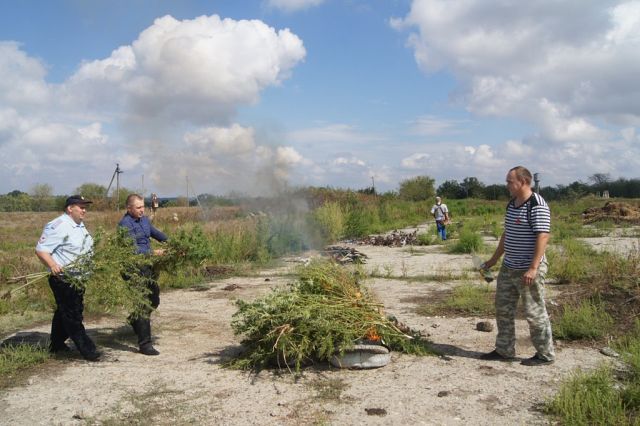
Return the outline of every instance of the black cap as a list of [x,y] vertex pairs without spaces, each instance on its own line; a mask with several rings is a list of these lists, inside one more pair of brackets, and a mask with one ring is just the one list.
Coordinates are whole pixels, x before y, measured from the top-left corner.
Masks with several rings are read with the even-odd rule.
[[71,205],[83,205],[90,204],[93,202],[92,201],[85,199],[83,196],[79,195],[72,195],[66,199],[64,208],[65,208]]

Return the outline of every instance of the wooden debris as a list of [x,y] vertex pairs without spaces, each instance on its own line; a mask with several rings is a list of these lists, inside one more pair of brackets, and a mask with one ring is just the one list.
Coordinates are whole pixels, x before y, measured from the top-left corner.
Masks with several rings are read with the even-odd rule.
[[353,263],[359,264],[366,263],[367,255],[359,251],[354,248],[338,246],[328,246],[324,249],[323,253],[331,258],[340,264]]
[[406,245],[412,245],[417,243],[417,230],[409,233],[401,231],[395,230],[390,233],[383,235],[370,235],[358,241],[358,244],[397,247],[402,247]]

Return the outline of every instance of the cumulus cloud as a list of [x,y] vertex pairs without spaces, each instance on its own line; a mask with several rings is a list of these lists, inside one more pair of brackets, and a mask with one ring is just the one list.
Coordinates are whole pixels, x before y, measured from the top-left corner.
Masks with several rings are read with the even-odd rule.
[[[475,0],[467,0],[453,3],[445,0],[412,0],[410,12],[404,17],[391,19],[390,23],[396,30],[408,32],[407,44],[413,51],[417,65],[427,73],[445,69],[457,78],[459,85],[454,94],[456,101],[464,103],[470,112],[482,116],[516,118],[532,124],[535,130],[520,141],[501,141],[500,149],[489,150],[482,146],[460,151],[473,164],[500,167],[501,163],[526,163],[518,158],[533,153],[558,169],[557,178],[562,179],[570,174],[564,171],[573,168],[573,180],[578,166],[586,176],[590,173],[628,170],[627,159],[618,157],[621,129],[635,129],[640,123],[640,88],[636,78],[640,70],[640,1],[560,2],[545,0],[529,3]],[[412,167],[427,157],[408,157],[403,160],[403,167]],[[435,121],[423,134],[447,129]]]
[[15,108],[28,106],[33,107],[43,106],[49,100],[50,94],[50,89],[43,78],[46,76],[46,67],[40,60],[28,56],[25,52],[21,50],[18,43],[10,41],[0,41],[0,103],[6,105],[10,105]]
[[73,94],[69,101],[75,101],[82,95],[83,104],[98,106],[108,100],[120,105],[130,107],[138,119],[167,119],[203,123],[209,122],[227,124],[239,105],[255,103],[264,87],[277,85],[290,76],[292,68],[305,58],[306,52],[301,40],[287,28],[278,31],[259,20],[235,20],[212,15],[181,21],[169,16],[156,19],[153,25],[143,31],[131,45],[118,47],[108,58],[84,63],[68,83],[68,90]]
[[71,185],[68,171],[78,160],[96,176],[109,176],[117,161],[128,171],[148,175],[150,181],[170,192],[182,187],[182,180],[174,177],[200,173],[208,179],[201,190],[232,190],[235,180],[249,187],[253,168],[273,166],[283,179],[290,167],[305,163],[305,159],[290,149],[264,146],[259,144],[254,130],[234,122],[237,107],[255,103],[265,88],[282,84],[306,55],[302,40],[288,29],[277,30],[260,21],[223,19],[215,15],[180,21],[168,15],[157,19],[130,44],[118,47],[106,58],[83,62],[72,76],[60,84],[46,84],[46,65],[22,50],[18,43],[0,41],[0,155],[9,165],[0,174],[4,182],[24,180],[29,185],[47,178],[60,183],[57,191],[71,191],[80,182],[100,180],[79,175]]
[[266,5],[269,7],[282,10],[286,12],[293,12],[317,6],[323,3],[326,0],[266,0]]

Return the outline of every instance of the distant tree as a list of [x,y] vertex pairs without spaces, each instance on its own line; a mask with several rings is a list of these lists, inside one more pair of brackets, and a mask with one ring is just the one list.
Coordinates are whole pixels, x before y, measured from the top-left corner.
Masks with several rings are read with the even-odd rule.
[[33,198],[33,203],[32,208],[36,211],[48,211],[53,210],[54,206],[53,189],[50,184],[36,184],[32,187],[30,192]]
[[413,178],[407,179],[400,182],[399,191],[399,198],[410,201],[421,201],[433,198],[435,195],[435,191],[434,187],[435,183],[434,179],[428,176],[418,176]]
[[484,187],[484,198],[491,200],[505,200],[509,199],[510,195],[507,189],[506,185],[500,184],[492,184]]
[[459,183],[455,180],[447,180],[440,185],[437,190],[437,194],[442,197],[450,199],[455,199],[464,198],[464,190]]
[[590,176],[589,176],[588,180],[594,184],[595,185],[600,185],[609,183],[612,179],[609,173],[596,173]]
[[105,186],[93,183],[85,183],[76,188],[75,193],[83,196],[87,198],[93,200],[98,199],[102,199],[106,198],[107,194],[107,189]]
[[364,189],[358,189],[357,192],[363,194],[372,195],[376,195],[375,187],[371,186],[373,187],[362,188]]
[[480,198],[484,197],[484,184],[475,177],[465,177],[460,185],[463,189],[465,194],[465,198]]
[[29,195],[26,193],[18,190],[14,190],[8,193],[7,194],[7,195],[12,197],[16,197],[24,195]]

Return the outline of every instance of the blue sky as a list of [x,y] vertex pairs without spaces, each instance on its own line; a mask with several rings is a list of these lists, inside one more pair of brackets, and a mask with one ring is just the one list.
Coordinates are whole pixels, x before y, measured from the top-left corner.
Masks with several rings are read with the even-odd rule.
[[543,185],[565,184],[600,173],[629,178],[640,177],[640,151],[640,1],[538,1],[532,4],[494,0],[366,0],[142,1],[26,0],[0,3],[0,162],[0,194],[16,189],[29,192],[38,183],[50,183],[57,194],[69,193],[87,181],[107,185],[117,162],[125,172],[121,183],[128,188],[169,195],[183,194],[186,175],[197,192],[266,194],[288,186],[313,185],[359,189],[370,185],[373,178],[379,190],[396,190],[400,181],[418,175],[431,175],[437,182],[474,176],[486,183],[501,183],[508,168],[521,164],[541,174]]

